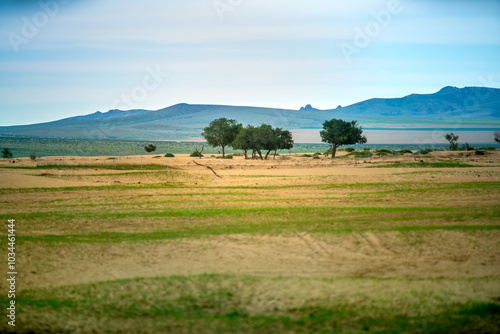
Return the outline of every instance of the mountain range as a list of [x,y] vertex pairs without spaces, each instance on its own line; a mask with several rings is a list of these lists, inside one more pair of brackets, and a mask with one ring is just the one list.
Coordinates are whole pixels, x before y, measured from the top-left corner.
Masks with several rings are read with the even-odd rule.
[[185,140],[199,137],[202,130],[211,120],[221,117],[236,119],[239,123],[257,125],[264,123],[287,129],[320,129],[324,121],[333,118],[339,118],[347,120],[356,120],[365,128],[403,129],[420,128],[435,128],[500,127],[500,88],[472,87],[458,88],[448,86],[433,94],[413,94],[400,98],[374,98],[347,106],[326,110],[319,110],[309,105],[298,110],[240,106],[188,104],[184,103],[157,110],[112,110],[67,118],[52,122],[17,126],[0,127],[0,135],[52,138],[149,140]]

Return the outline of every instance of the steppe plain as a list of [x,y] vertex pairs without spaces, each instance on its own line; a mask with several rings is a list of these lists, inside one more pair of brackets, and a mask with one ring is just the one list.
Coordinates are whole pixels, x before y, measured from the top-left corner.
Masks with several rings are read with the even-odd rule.
[[[360,158],[342,157],[331,159],[284,155],[266,161],[246,160],[239,155],[228,161],[207,156],[202,159],[181,155],[169,159],[159,155],[120,157],[55,157],[35,163],[27,158],[4,160],[0,163],[0,213],[5,232],[9,219],[16,219],[17,317],[15,330],[4,319],[0,325],[1,332],[32,333],[320,333],[343,332],[500,332],[500,178],[500,151],[488,151],[485,156],[465,156],[458,152]],[[1,280],[0,290],[8,291],[6,280]],[[2,248],[7,254],[7,239],[2,237]],[[2,293],[2,306],[9,302]]]

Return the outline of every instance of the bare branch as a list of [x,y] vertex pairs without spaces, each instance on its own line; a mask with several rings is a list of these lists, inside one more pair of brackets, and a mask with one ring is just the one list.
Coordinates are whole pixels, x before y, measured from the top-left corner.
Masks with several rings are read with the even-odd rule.
[[214,174],[216,176],[220,178],[223,178],[215,172],[211,167],[206,165],[200,164],[193,160],[193,163],[197,164],[196,165],[205,167],[211,170]]

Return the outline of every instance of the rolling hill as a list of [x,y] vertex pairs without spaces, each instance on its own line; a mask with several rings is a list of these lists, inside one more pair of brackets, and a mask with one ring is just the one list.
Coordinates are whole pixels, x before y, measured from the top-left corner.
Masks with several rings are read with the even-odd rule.
[[203,127],[215,118],[224,117],[235,119],[244,124],[257,124],[265,123],[288,129],[318,129],[326,119],[339,118],[348,120],[355,119],[366,128],[415,128],[458,127],[500,127],[500,89],[493,88],[473,87],[458,88],[454,87],[446,87],[433,94],[413,94],[400,98],[375,98],[344,107],[328,110],[318,110],[309,105],[299,110],[280,109],[240,106],[179,104],[157,110],[111,110],[105,113],[97,112],[89,115],[72,117],[52,122],[18,126],[0,127],[0,135],[51,138],[146,140],[182,140],[199,137]]

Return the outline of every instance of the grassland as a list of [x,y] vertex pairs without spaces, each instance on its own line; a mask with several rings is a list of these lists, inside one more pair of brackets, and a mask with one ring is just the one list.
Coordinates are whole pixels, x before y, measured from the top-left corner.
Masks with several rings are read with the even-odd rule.
[[[328,333],[336,332],[485,333],[500,332],[500,168],[473,166],[400,166],[393,168],[270,169],[266,163],[253,162],[253,169],[240,169],[234,161],[235,168],[216,170],[223,178],[217,178],[209,170],[185,168],[184,162],[167,170],[159,164],[139,170],[137,165],[120,168],[74,166],[57,168],[53,166],[21,169],[0,168],[0,176],[14,186],[0,187],[0,216],[6,232],[8,219],[16,219],[18,282],[16,297],[17,323],[15,331],[2,320],[0,332],[33,333]],[[7,249],[6,238],[2,238],[1,249]],[[6,294],[2,294],[1,303],[7,306]],[[3,281],[0,288],[7,291]]]
[[[74,155],[83,156],[123,156],[145,154],[144,146],[152,143],[158,147],[155,153],[163,155],[167,152],[177,154],[189,154],[202,147],[203,143],[193,142],[163,141],[154,141],[99,139],[66,139],[50,138],[20,137],[0,135],[0,148],[9,147],[13,153],[15,158],[26,157],[33,153],[40,157],[53,156],[70,156]],[[363,150],[364,147],[368,147],[373,150],[382,149],[400,150],[403,149],[418,150],[431,147],[430,145],[407,144],[397,145],[371,144],[369,145],[351,145],[357,149]],[[293,151],[295,153],[325,152],[330,146],[323,143],[313,144],[295,143]],[[218,154],[221,149],[205,146],[204,154]],[[448,149],[446,144],[434,144],[432,147],[442,150]],[[478,144],[479,146],[498,147],[498,145],[492,144]],[[227,147],[225,152],[230,153],[240,152]]]

